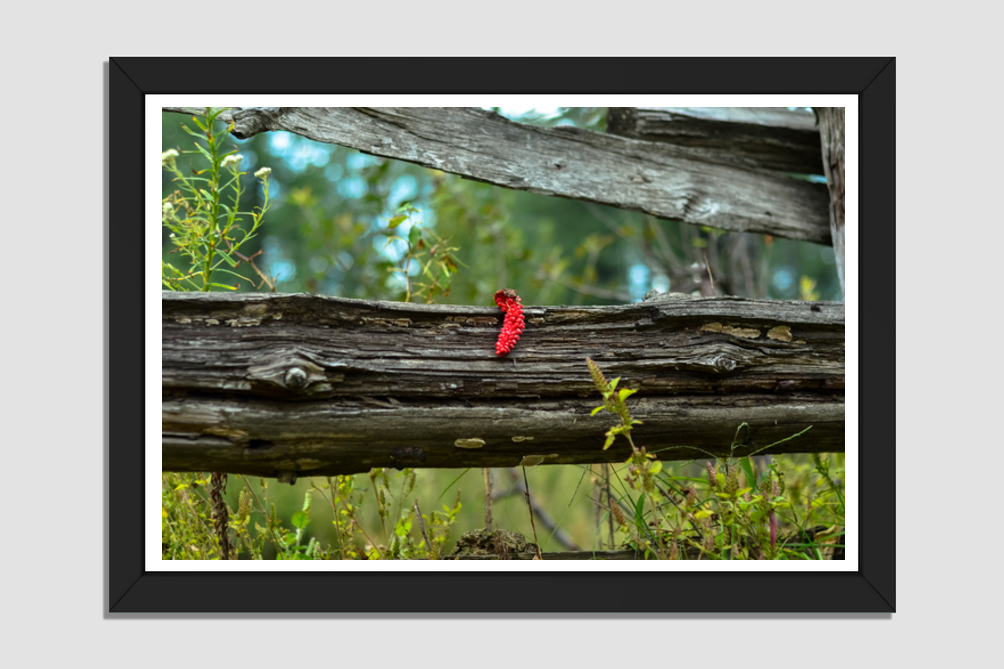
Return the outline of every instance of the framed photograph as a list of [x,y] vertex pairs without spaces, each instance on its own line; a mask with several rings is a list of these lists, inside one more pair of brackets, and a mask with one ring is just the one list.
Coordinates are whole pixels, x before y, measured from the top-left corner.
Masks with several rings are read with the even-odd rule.
[[[109,612],[558,613],[890,613],[895,611],[895,92],[895,58],[112,58],[109,63],[110,254],[136,262],[136,275],[110,281]],[[570,236],[551,221],[554,202],[583,221]],[[433,495],[414,488],[424,472],[442,472]],[[262,223],[275,210],[284,216],[283,233]],[[771,458],[805,453],[793,471]],[[560,485],[568,504],[540,503]],[[461,534],[463,507],[478,523]],[[822,281],[805,267],[829,267]]]

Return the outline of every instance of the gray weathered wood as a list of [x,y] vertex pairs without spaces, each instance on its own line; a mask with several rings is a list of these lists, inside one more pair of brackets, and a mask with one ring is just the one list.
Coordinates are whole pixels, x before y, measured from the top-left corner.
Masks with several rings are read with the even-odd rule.
[[812,111],[780,108],[694,107],[643,108],[611,108],[608,113],[607,132],[645,141],[663,142],[699,151],[707,160],[746,167],[804,174],[822,174],[823,167],[819,133]]
[[163,293],[163,469],[178,471],[223,471],[281,477],[354,473],[374,467],[513,467],[531,455],[544,456],[544,464],[624,462],[629,452],[623,442],[603,452],[603,433],[616,421],[609,413],[589,414],[601,402],[584,361],[590,355],[610,377],[639,392],[627,401],[635,417],[645,422],[634,431],[636,443],[675,461],[727,453],[740,423],[750,423],[753,445],[735,451],[747,453],[812,426],[807,434],[774,447],[771,452],[826,452],[844,449],[844,312],[843,303],[758,301],[737,298],[669,299],[610,307],[526,307],[527,328],[515,350],[505,359],[494,355],[494,343],[502,321],[498,308],[376,302],[308,295]]
[[830,196],[829,212],[832,243],[842,292],[844,291],[844,270],[845,254],[844,250],[845,204],[845,149],[844,142],[845,108],[818,108],[823,164]]
[[[285,130],[318,141],[346,146],[374,155],[403,160],[503,187],[581,200],[652,214],[658,217],[734,231],[756,232],[829,245],[826,188],[768,171],[709,160],[702,150],[634,139],[567,127],[545,128],[512,122],[495,113],[475,108],[235,108],[220,118],[235,123],[233,134],[243,139],[265,131]],[[194,111],[186,108],[165,108],[170,111]]]

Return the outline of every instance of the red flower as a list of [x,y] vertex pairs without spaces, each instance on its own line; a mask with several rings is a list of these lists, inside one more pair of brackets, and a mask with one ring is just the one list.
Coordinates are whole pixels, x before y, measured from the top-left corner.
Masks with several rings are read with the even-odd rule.
[[494,299],[505,315],[502,330],[496,345],[496,354],[503,357],[512,350],[525,328],[525,319],[520,298],[514,289],[503,289],[496,292]]

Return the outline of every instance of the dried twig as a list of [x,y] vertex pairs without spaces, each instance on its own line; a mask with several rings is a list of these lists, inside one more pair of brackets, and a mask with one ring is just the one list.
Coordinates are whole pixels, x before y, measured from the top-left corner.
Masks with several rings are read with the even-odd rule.
[[485,526],[486,530],[491,531],[493,526],[492,505],[492,476],[489,468],[484,468],[485,500]]
[[227,472],[212,472],[210,495],[212,502],[211,514],[214,522],[215,531],[220,543],[221,559],[230,560],[232,548],[229,534],[228,523],[229,518],[228,509],[223,496],[227,480]]
[[711,288],[711,293],[713,297],[715,295],[714,284],[714,279],[708,259],[706,251],[704,253],[705,267],[709,277]]
[[416,514],[420,530],[431,555],[431,559],[438,559],[436,547],[431,543],[418,502],[417,497],[414,501],[413,508]]
[[524,494],[528,507],[532,531],[536,547],[537,557],[534,559],[543,560],[539,540],[536,533],[533,515],[533,508],[530,501],[530,496],[525,467],[522,467],[524,482]]
[[[537,518],[547,530],[552,531],[552,537],[565,548],[572,551],[582,550],[567,533],[558,527],[557,523],[543,507],[530,495],[530,505]],[[520,493],[527,494],[524,484],[520,479],[519,473],[514,467],[506,470]],[[511,494],[512,490],[501,489],[493,492],[493,499],[503,498]]]

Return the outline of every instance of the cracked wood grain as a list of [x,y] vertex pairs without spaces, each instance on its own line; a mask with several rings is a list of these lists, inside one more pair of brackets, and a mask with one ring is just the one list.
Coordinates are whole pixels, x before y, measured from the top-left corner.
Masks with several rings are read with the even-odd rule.
[[772,452],[832,452],[844,449],[844,312],[843,303],[760,301],[737,298],[671,299],[608,307],[526,307],[527,327],[519,346],[506,360],[494,356],[494,343],[502,317],[497,308],[377,302],[309,295],[165,293],[162,298],[163,469],[177,471],[224,471],[266,476],[342,474],[366,471],[372,467],[512,467],[528,456],[545,455],[544,465],[623,462],[628,454],[623,443],[603,452],[603,434],[616,420],[608,414],[588,415],[601,400],[592,383],[584,357],[593,357],[609,378],[621,376],[621,387],[638,388],[628,407],[643,424],[635,428],[635,441],[666,459],[687,459],[726,454],[740,422],[750,423],[752,443],[736,451],[744,454],[812,426],[807,434],[776,447]]
[[845,233],[845,108],[838,108],[818,108],[823,164],[830,196],[829,215],[831,236],[842,294],[844,291]]
[[[634,139],[568,127],[544,128],[513,122],[497,114],[477,108],[260,108],[234,108],[220,119],[234,122],[233,135],[243,139],[265,131],[288,131],[314,140],[350,147],[372,155],[407,161],[502,187],[592,202],[725,230],[763,233],[822,244],[830,244],[826,188],[767,170],[710,159],[702,149]],[[168,111],[192,113],[190,108],[164,108]]]
[[824,174],[819,133],[812,111],[781,108],[747,107],[670,107],[662,108],[640,107],[636,108],[610,108],[608,113],[607,132],[621,136],[647,141],[662,142],[692,149],[709,161],[752,168],[803,174]]

